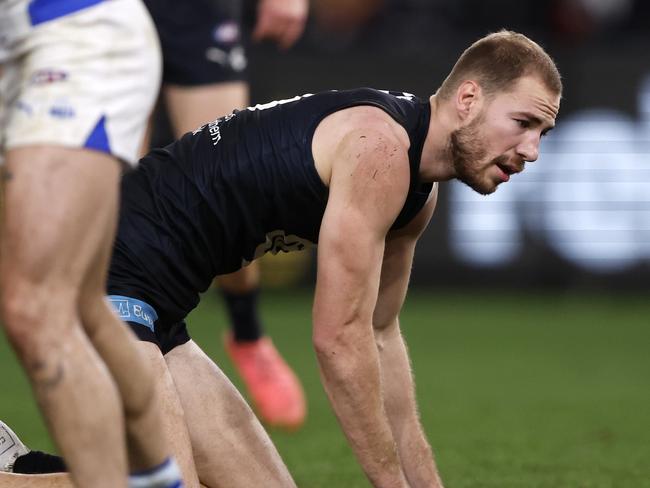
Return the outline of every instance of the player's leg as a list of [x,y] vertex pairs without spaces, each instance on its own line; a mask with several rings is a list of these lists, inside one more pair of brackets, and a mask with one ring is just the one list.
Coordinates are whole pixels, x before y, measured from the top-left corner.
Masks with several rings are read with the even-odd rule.
[[220,370],[194,342],[190,341],[167,352],[165,357],[186,415],[199,478],[202,484],[211,488],[221,487],[246,488],[254,486],[275,487],[295,487],[294,482],[267,434],[240,394]]
[[[169,401],[170,378],[158,347],[150,343],[137,341],[127,325],[120,321],[105,297],[108,265],[112,252],[115,221],[114,215],[94,263],[85,277],[80,302],[80,312],[86,331],[94,346],[107,365],[116,383],[121,396],[125,415],[130,466],[132,471],[148,470],[155,466],[160,466],[174,449],[167,444],[175,439],[167,438],[165,427],[169,423],[168,415],[176,419],[173,401]],[[194,486],[191,475],[194,471],[193,465],[184,470],[187,486]],[[179,466],[184,467],[178,456]],[[191,454],[187,457],[191,462]]]
[[[156,387],[156,395],[150,398],[160,407],[162,418],[157,430],[153,432],[161,444],[170,447],[182,471],[185,488],[196,488],[200,486],[197,475],[185,416],[172,378],[158,345],[145,341],[133,341],[131,337],[127,337],[129,343],[135,344],[139,358],[146,362],[152,374],[148,377]],[[22,455],[18,457],[14,467],[9,470],[15,473],[46,473],[67,471],[67,467],[59,457],[40,452],[26,453],[27,449],[23,448],[18,450]],[[24,486],[19,482],[27,483],[29,480],[29,486],[42,488],[72,486],[67,476],[53,476],[40,474],[32,476],[8,476],[4,473],[0,473],[0,487]],[[14,433],[10,431],[6,434],[8,442],[23,445]],[[126,392],[140,396],[135,384],[126,385],[131,390]],[[129,360],[125,357],[120,357],[119,351],[112,351],[113,360]],[[121,330],[129,327],[119,322]],[[146,385],[142,385],[144,391],[148,391]],[[138,323],[132,327],[141,327]],[[112,329],[106,326],[103,330]]]
[[227,115],[235,109],[241,109],[248,105],[249,99],[247,82],[242,81],[230,81],[224,82],[192,86],[186,86],[174,84],[165,84],[163,90],[165,102],[174,134],[177,138],[190,131],[221,116]]
[[225,346],[228,354],[245,384],[250,397],[261,419],[266,423],[273,426],[291,429],[299,428],[304,421],[306,413],[306,403],[300,382],[295,374],[282,357],[269,338],[265,337],[258,312],[259,276],[259,266],[255,262],[235,273],[218,277],[218,281],[228,314],[232,332],[225,337]]
[[120,170],[118,162],[108,155],[88,150],[42,146],[13,149],[7,153],[3,185],[5,202],[0,233],[0,282],[3,322],[8,337],[31,382],[36,397],[57,445],[67,460],[75,480],[80,486],[107,487],[126,486],[127,463],[124,448],[124,425],[118,392],[106,368],[82,329],[78,312],[79,288],[103,238],[116,202],[115,196]]
[[67,473],[43,474],[30,475],[6,473],[0,473],[0,485],[4,488],[74,488],[69,475]]
[[[96,262],[103,246],[111,242],[115,213],[119,168],[115,158],[109,158],[116,173],[110,178],[95,169],[96,158],[107,158],[102,153],[114,154],[126,160],[133,159],[143,122],[152,100],[151,91],[156,89],[159,78],[159,53],[153,28],[141,4],[131,0],[116,0],[109,5],[102,3],[38,25],[25,48],[29,55],[20,58],[25,65],[11,71],[23,75],[17,81],[21,87],[21,103],[12,104],[12,123],[8,125],[8,147],[31,147],[39,144],[91,148],[97,151],[76,149],[87,156],[81,172],[77,167],[73,175],[60,177],[60,172],[70,166],[71,153],[67,153],[48,168],[57,178],[42,174],[48,193],[30,192],[44,196],[40,201],[47,209],[43,216],[47,228],[64,223],[74,222],[74,232],[61,225],[58,231],[69,239],[62,245],[53,240],[49,243],[54,249],[30,258],[39,266],[56,267],[55,278],[74,289],[71,308],[75,317],[82,312],[88,332],[94,330],[90,303],[100,303],[102,293],[100,285],[85,292],[82,299],[79,290],[88,283],[89,270],[102,269]],[[86,463],[88,472],[95,471],[98,478],[103,471],[92,467],[98,462],[116,476],[123,470],[123,482],[107,482],[111,486],[126,485],[126,469],[122,420],[102,422],[93,405],[98,404],[100,413],[116,394],[114,380],[110,378],[111,395],[88,394],[79,419],[92,415],[111,435],[94,435],[73,422],[72,429],[56,419],[48,423],[56,430],[70,430],[72,435],[83,433],[94,442],[75,447],[86,457],[93,456],[95,463]],[[161,444],[154,434],[146,440],[148,447],[135,453],[136,465],[151,467],[152,460],[160,458]],[[19,289],[3,299],[6,311],[20,320],[16,307],[25,291]],[[108,457],[92,447],[111,438],[114,432],[119,432],[119,442],[115,443]],[[73,368],[76,374],[84,377],[106,376],[105,363],[100,362],[100,375],[94,375],[92,369],[80,365]],[[68,193],[78,192],[87,198],[55,206],[63,189]],[[38,274],[35,284],[43,288],[56,288],[56,294],[64,293],[68,289],[55,280],[54,286]],[[118,470],[109,468],[114,456],[121,456],[124,467]],[[28,244],[48,241],[41,234],[32,232]],[[67,294],[62,301],[52,294],[58,308],[67,309]],[[77,319],[76,330],[88,346],[88,336],[82,332]],[[73,246],[69,255],[56,250],[69,244]],[[7,206],[20,219],[20,209],[8,202]],[[66,411],[71,417],[79,406],[73,402]],[[81,484],[85,486],[101,486],[93,480]],[[74,475],[77,461],[68,459]],[[119,403],[115,409],[121,420],[122,409]],[[44,157],[37,153],[25,159]],[[96,350],[90,348],[96,360]],[[56,337],[64,339],[65,333]]]
[[181,469],[185,488],[199,488],[199,483],[193,456],[193,452],[186,423],[186,418],[171,375],[161,352],[157,345],[144,341],[138,341],[137,346],[139,353],[144,360],[152,366],[154,374],[154,383],[158,390],[158,403],[162,416],[161,428],[160,432],[166,441]]

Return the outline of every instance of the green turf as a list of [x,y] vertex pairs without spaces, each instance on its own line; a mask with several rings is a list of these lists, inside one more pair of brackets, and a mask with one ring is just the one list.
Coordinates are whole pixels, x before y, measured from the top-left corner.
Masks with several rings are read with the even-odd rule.
[[[403,329],[411,350],[423,423],[437,454],[439,467],[448,488],[518,487],[535,488],[650,488],[650,344],[649,309],[646,297],[592,295],[522,294],[473,292],[467,295],[419,291],[411,293],[402,316]],[[273,438],[300,487],[369,487],[330,411],[321,387],[310,342],[310,296],[307,292],[287,293],[276,292],[263,294],[263,312],[270,334],[304,381],[309,403],[309,419],[304,429],[294,435],[272,431]],[[24,378],[3,338],[0,342],[0,417],[10,423],[30,445],[43,449],[51,446],[32,401]],[[232,378],[232,369],[224,358],[219,339],[225,319],[220,305],[210,294],[190,318],[193,335]]]

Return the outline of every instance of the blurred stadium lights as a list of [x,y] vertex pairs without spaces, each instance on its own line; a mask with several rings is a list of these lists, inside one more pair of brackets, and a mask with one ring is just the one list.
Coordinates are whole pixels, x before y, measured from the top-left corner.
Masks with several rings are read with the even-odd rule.
[[467,44],[488,32],[506,28],[524,32],[545,46],[557,62],[566,84],[557,127],[543,142],[540,159],[490,197],[481,197],[459,183],[441,184],[437,212],[418,245],[411,283],[430,286],[603,287],[612,290],[648,289],[650,282],[650,71],[647,52],[650,45],[650,2],[643,0],[541,0],[534,2],[508,0],[363,0],[363,5],[372,8],[350,32],[342,35],[318,23],[318,14],[348,4],[340,0],[319,0],[320,9],[312,10],[312,25],[296,48],[280,57],[272,47],[251,46],[251,86],[254,101],[266,102],[308,92],[364,86],[411,92],[425,99],[434,91]]
[[484,266],[500,266],[517,261],[524,250],[524,229],[546,244],[567,261],[589,271],[598,272],[620,271],[650,260],[650,75],[641,85],[638,98],[638,121],[623,111],[595,107],[573,112],[562,120],[544,142],[539,162],[528,164],[527,170],[518,177],[517,185],[504,185],[493,196],[481,197],[461,184],[454,182],[450,194],[450,247],[460,260],[469,264]]

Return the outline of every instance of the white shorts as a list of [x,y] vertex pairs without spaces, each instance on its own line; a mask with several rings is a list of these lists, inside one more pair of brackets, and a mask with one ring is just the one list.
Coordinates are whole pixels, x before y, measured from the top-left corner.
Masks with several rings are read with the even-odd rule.
[[131,164],[136,163],[148,117],[158,94],[161,72],[161,55],[156,31],[145,8],[139,0],[0,0],[0,139],[0,153],[19,146],[54,145],[103,151]]

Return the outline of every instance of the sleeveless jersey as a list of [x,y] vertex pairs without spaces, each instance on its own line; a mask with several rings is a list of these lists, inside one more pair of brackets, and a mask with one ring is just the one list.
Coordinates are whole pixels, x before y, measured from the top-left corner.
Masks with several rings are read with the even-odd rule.
[[382,109],[407,130],[410,141],[409,158],[411,181],[405,204],[392,228],[403,227],[419,212],[429,195],[432,185],[420,183],[418,176],[422,147],[428,130],[430,115],[430,104],[409,94],[363,88],[344,91],[331,91],[258,105],[225,116],[184,135],[181,139],[164,148],[155,150],[142,159],[138,168],[123,177],[120,220],[109,277],[109,292],[144,299],[168,320],[181,321],[199,302],[199,293],[206,290],[215,276],[232,272],[267,252],[299,250],[316,243],[328,196],[328,189],[317,174],[311,149],[313,134],[320,121],[333,112],[354,106],[369,105]]

